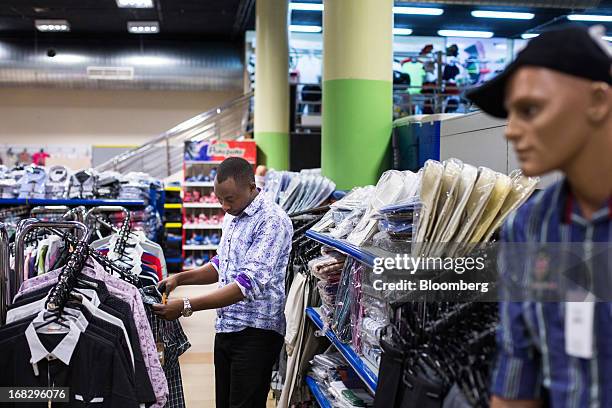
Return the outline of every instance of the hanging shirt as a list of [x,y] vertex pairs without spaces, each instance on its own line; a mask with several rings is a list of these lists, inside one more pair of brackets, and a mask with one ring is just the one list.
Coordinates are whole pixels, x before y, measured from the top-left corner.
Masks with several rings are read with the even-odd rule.
[[218,256],[211,261],[217,267],[219,276],[219,288],[235,282],[243,293],[245,299],[237,303],[217,310],[218,316],[216,323],[216,329],[218,333],[236,332],[249,327],[275,331],[285,335],[285,318],[284,314],[285,294],[285,272],[291,247],[293,230],[291,221],[282,208],[268,199],[260,192],[240,216],[225,215],[222,228],[222,237],[218,250]]
[[[565,348],[565,316],[568,303],[527,301],[523,302],[500,302],[500,325],[498,329],[498,356],[492,379],[492,394],[508,399],[541,399],[543,389],[548,389],[551,406],[555,408],[596,406],[603,407],[612,407],[612,308],[612,302],[595,302],[593,336],[593,358],[580,358],[569,355]],[[534,246],[540,243],[573,243],[572,248],[582,247],[587,248],[595,243],[610,242],[612,235],[612,199],[588,220],[583,217],[567,183],[563,180],[533,197],[508,219],[502,230],[501,237],[502,242],[527,242]],[[600,271],[599,278],[609,276],[609,262],[606,270]],[[533,276],[534,270],[525,271],[528,276]],[[504,262],[514,262],[509,258],[501,257]],[[565,272],[553,268],[553,273]],[[559,264],[556,258],[553,267]]]
[[46,157],[47,158],[51,156],[46,152],[42,151],[41,152],[37,152],[32,155],[32,163],[36,165],[43,166],[45,166],[46,161]]

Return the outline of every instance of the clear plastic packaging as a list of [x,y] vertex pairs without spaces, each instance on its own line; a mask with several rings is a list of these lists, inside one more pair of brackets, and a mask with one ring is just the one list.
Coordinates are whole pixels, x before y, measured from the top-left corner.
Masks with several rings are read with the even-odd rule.
[[515,210],[526,201],[536,188],[540,178],[525,177],[520,170],[514,170],[509,176],[512,181],[512,187],[507,197],[485,235],[484,242],[488,242],[496,230],[500,228],[504,221],[511,212]]
[[480,219],[469,241],[471,243],[476,243],[480,242],[497,215],[510,192],[512,188],[512,180],[504,174],[498,173],[496,182],[490,199],[486,206]]
[[446,243],[450,242],[459,228],[460,223],[464,215],[464,211],[478,177],[478,172],[477,168],[469,164],[464,164],[461,173],[461,179],[458,187],[457,202],[447,226],[444,230],[439,242]]
[[441,182],[444,169],[442,164],[433,160],[428,160],[425,164],[422,175],[420,191],[420,198],[422,203],[419,223],[416,232],[415,242],[422,243],[426,241],[433,228],[435,221],[435,212],[439,195],[441,188]]

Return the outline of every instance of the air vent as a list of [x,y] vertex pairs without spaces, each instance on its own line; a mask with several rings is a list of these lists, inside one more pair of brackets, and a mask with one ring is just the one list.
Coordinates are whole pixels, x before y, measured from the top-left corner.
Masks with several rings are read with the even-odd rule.
[[[503,6],[526,7],[552,8],[569,9],[595,8],[600,4],[600,0],[420,0],[419,3],[430,3],[443,4],[460,5],[483,6]],[[397,5],[404,3],[411,2],[406,0],[400,0]]]
[[134,80],[134,67],[103,67],[87,66],[87,74],[90,79],[111,80]]

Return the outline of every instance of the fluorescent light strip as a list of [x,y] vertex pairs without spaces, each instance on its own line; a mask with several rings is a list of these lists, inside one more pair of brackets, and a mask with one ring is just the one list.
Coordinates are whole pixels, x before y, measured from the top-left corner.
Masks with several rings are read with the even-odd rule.
[[411,35],[413,32],[413,30],[408,28],[393,28],[393,34],[396,35]]
[[456,37],[479,38],[491,38],[495,35],[493,32],[481,31],[477,31],[455,30],[439,30],[438,35],[446,37]]
[[539,34],[531,33],[525,33],[521,35],[522,40],[523,39],[530,39],[535,38],[539,36]]
[[67,20],[35,20],[35,25],[38,30],[42,32],[66,32],[70,31],[70,25]]
[[152,8],[154,7],[153,0],[116,0],[117,6],[120,8]]
[[408,7],[399,6],[393,7],[393,11],[395,14],[418,15],[438,16],[443,14],[445,10],[438,8],[414,7]]
[[294,32],[315,33],[319,33],[322,31],[322,27],[320,26],[306,25],[290,25],[289,27],[290,31]]
[[324,7],[323,4],[317,3],[290,3],[289,6],[290,10],[312,11],[323,11]]
[[612,22],[612,15],[588,15],[576,14],[572,14],[567,16],[568,20],[575,21],[582,21],[603,22]]
[[612,42],[612,36],[603,36],[602,38],[607,41],[608,41]]
[[128,22],[127,24],[128,32],[135,34],[155,34],[159,32],[159,23],[155,21],[143,21],[141,22]]
[[485,18],[508,19],[531,20],[536,16],[532,13],[514,12],[505,12],[495,11],[479,10],[475,10],[471,12],[472,16],[479,18]]

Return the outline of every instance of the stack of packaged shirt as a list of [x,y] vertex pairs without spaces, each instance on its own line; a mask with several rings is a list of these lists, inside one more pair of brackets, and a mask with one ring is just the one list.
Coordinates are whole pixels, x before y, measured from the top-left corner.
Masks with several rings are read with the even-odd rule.
[[335,353],[316,354],[311,362],[311,368],[308,375],[315,381],[324,395],[330,403],[333,408],[372,407],[374,402],[373,397],[366,392],[360,380],[354,372],[348,366],[339,353]]
[[46,199],[61,199],[66,197],[69,188],[71,177],[70,178],[71,172],[66,166],[56,165],[49,168],[47,173],[46,188]]
[[22,199],[27,198],[44,199],[46,191],[45,184],[47,176],[44,168],[33,165],[25,167],[23,176],[16,182],[19,186],[19,191],[18,198]]
[[97,176],[94,170],[90,169],[91,170],[81,170],[71,175],[67,197],[71,199],[93,199],[95,196],[95,191]]
[[121,176],[120,174],[112,171],[109,171],[100,173],[97,179],[96,186],[97,196],[100,198],[109,199],[113,199],[119,196],[121,189],[121,181],[120,183]]
[[0,198],[7,199],[15,198],[18,194],[19,188],[17,182],[17,180],[21,178],[23,174],[23,170],[20,168],[16,168],[10,169],[3,165],[0,165]]
[[336,297],[344,264],[346,259],[345,255],[331,249],[323,248],[323,255],[310,261],[308,265],[309,269],[313,275],[319,279],[317,286],[322,302],[321,313],[324,323],[328,326],[331,320],[336,304]]
[[161,187],[161,183],[157,180],[144,173],[130,172],[123,177],[121,181],[121,188],[117,198],[127,200],[144,200],[148,199],[151,188]]

